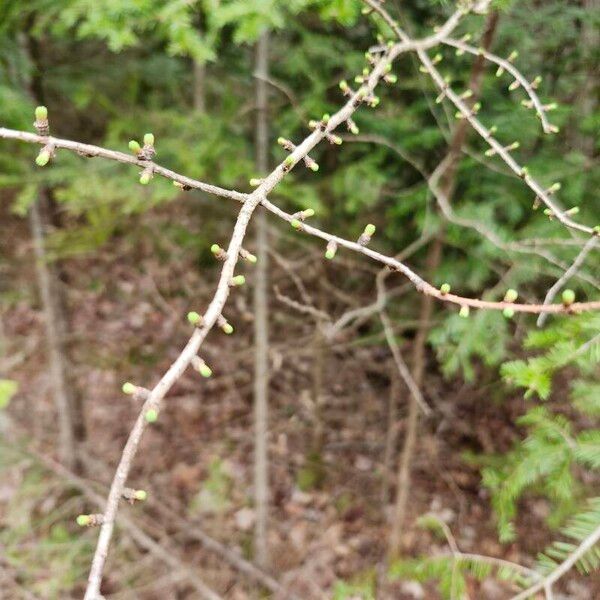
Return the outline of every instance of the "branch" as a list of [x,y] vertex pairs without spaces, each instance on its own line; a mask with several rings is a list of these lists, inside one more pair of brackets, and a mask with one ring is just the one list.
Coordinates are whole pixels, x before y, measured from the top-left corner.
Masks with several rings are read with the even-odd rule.
[[564,561],[546,577],[534,585],[515,596],[510,600],[524,600],[530,597],[537,592],[543,589],[549,588],[562,577],[588,552],[600,541],[600,527],[597,527],[588,537],[584,539],[580,545],[570,554],[568,558]]
[[134,165],[144,169],[150,166],[154,173],[178,183],[185,187],[197,189],[210,194],[229,198],[241,202],[245,201],[248,195],[240,192],[229,190],[181,175],[157,164],[152,161],[139,159],[134,155],[108,149],[94,145],[48,136],[44,136],[32,133],[0,127],[0,138],[12,139],[30,143],[37,143],[43,146],[50,145],[57,149],[65,149],[87,158],[100,157],[122,163]]
[[460,51],[469,53],[476,56],[482,56],[487,60],[499,66],[497,73],[498,77],[505,71],[510,73],[530,98],[531,107],[534,108],[540,120],[544,133],[550,134],[556,132],[556,128],[548,122],[547,112],[556,106],[550,105],[544,105],[540,100],[534,88],[533,84],[528,81],[514,65],[510,60],[501,58],[494,54],[482,48],[477,48],[469,45],[461,40],[457,40],[450,38],[442,39],[442,43],[456,48]]
[[[589,239],[571,265],[565,272],[548,291],[544,300],[544,305],[552,302],[556,295],[567,282],[575,275],[582,265],[589,252],[596,246],[597,238],[594,237]],[[541,313],[538,318],[536,323],[538,327],[543,326],[547,315]]]
[[[230,293],[230,285],[246,231],[253,212],[261,202],[266,202],[266,197],[298,162],[306,159],[310,150],[326,137],[331,136],[330,132],[349,119],[364,99],[371,94],[391,61],[400,54],[421,45],[433,44],[439,41],[440,34],[421,42],[409,42],[397,44],[379,59],[368,78],[359,91],[353,94],[345,105],[329,119],[324,127],[318,127],[299,145],[294,147],[286,159],[281,163],[263,180],[252,194],[243,196],[245,200],[237,218],[215,294],[202,318],[194,319],[198,326],[183,350],[172,365],[152,390],[148,392],[145,402],[128,438],[111,485],[100,533],[89,576],[84,600],[98,600],[103,571],[107,556],[119,503],[132,463],[149,420],[148,415],[152,414],[152,422],[158,415],[161,401],[172,386],[181,376],[189,364],[194,360],[201,345],[215,323],[223,319],[221,314]],[[19,135],[8,136],[27,141],[34,141],[48,145],[48,138],[28,139]],[[217,188],[220,194],[231,198],[230,192]],[[77,151],[77,147],[68,143],[62,147]],[[0,130],[0,136],[8,130]],[[449,28],[445,26],[445,35]],[[126,162],[132,162],[128,156]],[[139,164],[135,159],[132,164]],[[207,191],[207,184],[202,184]]]
[[[556,218],[565,226],[594,236],[597,232],[592,228],[574,221],[554,203],[549,194],[529,173],[527,169],[517,163],[510,154],[509,150],[500,144],[493,136],[494,130],[486,128],[476,117],[474,112],[450,86],[435,67],[432,61],[422,47],[417,47],[416,51],[425,71],[429,74],[442,93],[440,97],[447,97],[458,108],[461,118],[465,118],[494,151],[518,177],[522,178],[525,183],[548,208],[551,212],[551,216]],[[362,0],[373,10],[379,14],[400,40],[405,41],[410,39],[383,7],[378,0]],[[448,36],[442,35],[442,42]],[[443,27],[437,31],[442,34]]]

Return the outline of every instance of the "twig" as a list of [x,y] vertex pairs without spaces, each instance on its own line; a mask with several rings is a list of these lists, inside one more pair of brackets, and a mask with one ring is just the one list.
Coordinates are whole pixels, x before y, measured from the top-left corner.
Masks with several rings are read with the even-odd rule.
[[580,545],[570,554],[568,558],[559,565],[550,574],[534,585],[525,590],[519,594],[513,596],[511,600],[525,600],[540,590],[549,588],[568,572],[580,559],[600,541],[600,525],[586,538],[582,541]]
[[401,354],[393,333],[393,327],[385,310],[381,309],[379,312],[380,319],[384,330],[385,336],[399,374],[402,379],[408,388],[412,396],[426,416],[430,416],[432,413],[430,406],[426,403],[420,390],[416,384]]
[[[579,253],[572,264],[548,291],[544,299],[544,304],[548,304],[552,302],[556,295],[569,280],[575,275],[582,265],[589,252],[597,245],[597,238],[593,237],[588,239],[588,240]],[[538,327],[542,327],[544,324],[547,317],[544,313],[540,313],[536,323]]]

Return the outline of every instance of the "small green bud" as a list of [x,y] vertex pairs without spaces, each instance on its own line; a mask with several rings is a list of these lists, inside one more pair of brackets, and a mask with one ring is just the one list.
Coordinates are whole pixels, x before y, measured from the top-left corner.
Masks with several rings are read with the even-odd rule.
[[135,154],[137,155],[141,151],[141,147],[139,143],[135,140],[130,140],[128,144],[129,149]]
[[202,316],[198,313],[194,311],[190,311],[187,315],[187,319],[189,323],[195,326],[201,323],[202,320]]
[[136,490],[134,494],[134,498],[139,501],[144,501],[146,500],[148,495],[146,491],[144,490]]
[[508,89],[509,91],[513,91],[520,87],[520,83],[518,80],[514,80],[509,86]]
[[330,115],[328,113],[324,113],[326,114],[323,114],[322,119],[321,119],[323,123],[328,123],[330,119]]
[[498,127],[496,125],[492,125],[489,130],[489,134],[491,135],[495,134],[498,130]]
[[319,166],[316,162],[312,161],[309,167],[313,172],[317,172],[319,170]]
[[157,421],[158,417],[158,413],[156,409],[149,409],[145,414],[145,418],[148,423],[153,423]]
[[222,327],[223,332],[228,335],[232,334],[234,330],[233,326],[232,325],[228,323],[224,323]]
[[291,227],[297,230],[300,230],[302,226],[301,222],[297,219],[292,219],[290,222]]
[[331,260],[334,258],[337,250],[337,244],[335,240],[331,240],[327,245],[325,255],[326,259]]
[[509,62],[513,62],[517,58],[519,54],[517,50],[513,50],[510,54],[507,59]]
[[573,290],[569,289],[565,289],[562,294],[562,301],[565,306],[569,306],[573,304],[575,300],[575,293]]
[[555,214],[553,212],[550,208],[546,208],[545,210],[544,208],[543,214],[549,217],[551,217]]
[[207,378],[211,377],[212,373],[211,369],[206,363],[202,363],[199,368],[198,370],[202,377]]
[[256,178],[251,178],[249,181],[250,186],[254,187],[258,187],[262,183],[262,179]]
[[136,391],[137,387],[133,384],[130,382],[125,382],[122,386],[122,392],[128,395],[133,395]]
[[505,294],[504,299],[505,302],[513,303],[517,300],[518,296],[518,292],[514,289],[508,289]]
[[443,295],[445,295],[449,293],[451,289],[451,288],[450,284],[446,283],[443,283],[440,287],[440,293]]
[[83,527],[88,525],[91,523],[91,519],[89,515],[88,515],[80,514],[82,515],[77,516],[76,521],[79,526]]
[[371,237],[375,232],[376,230],[376,226],[372,224],[367,224],[364,230],[364,235]]
[[248,253],[247,257],[246,255],[246,260],[251,263],[255,264],[257,261],[257,257],[254,255],[250,253]]
[[508,307],[503,310],[503,314],[505,318],[509,319],[513,318],[515,313],[514,309]]
[[282,137],[278,137],[277,142],[280,146],[284,146],[287,144],[287,140],[286,139]]
[[341,82],[340,80],[339,86],[342,91],[342,92],[347,93],[345,92],[349,91],[349,86],[346,80],[342,80]]
[[48,116],[48,111],[46,107],[44,106],[39,106],[35,108],[35,117],[37,121],[43,121],[47,120]]
[[311,217],[314,216],[315,212],[314,209],[310,208],[303,211],[302,212],[302,218],[306,219]]
[[155,136],[151,133],[146,133],[143,138],[144,145],[150,146],[154,146],[155,140]]
[[140,181],[139,179],[140,184],[144,185],[148,185],[151,179],[151,174],[147,172],[143,172],[140,177]]
[[574,206],[566,211],[565,212],[566,215],[570,216],[578,214],[580,209],[579,208],[578,206]]
[[469,306],[465,305],[462,305],[459,312],[459,316],[463,318],[468,318],[470,313],[470,311]]
[[212,244],[210,248],[212,254],[213,253],[215,255],[219,254],[221,252],[221,248],[218,244],[214,243],[216,244]]
[[560,190],[561,188],[562,187],[560,182],[555,182],[547,189],[548,193],[554,193]]
[[386,83],[387,82],[393,84],[397,83],[398,79],[397,75],[393,74],[389,74],[385,76]]
[[50,153],[47,149],[42,149],[38,155],[35,160],[36,164],[41,167],[47,165],[50,159]]
[[293,165],[294,161],[292,157],[290,156],[288,156],[284,161],[284,167],[289,168],[291,168]]
[[595,234],[600,236],[600,225],[595,225],[593,229]]
[[231,278],[231,285],[236,286],[241,286],[245,284],[245,276],[243,275],[237,275]]

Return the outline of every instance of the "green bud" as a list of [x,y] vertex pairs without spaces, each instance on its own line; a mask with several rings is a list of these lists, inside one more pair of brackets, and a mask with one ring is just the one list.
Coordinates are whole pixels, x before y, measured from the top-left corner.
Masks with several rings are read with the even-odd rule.
[[294,161],[292,157],[290,156],[288,156],[284,161],[284,163],[283,163],[286,168],[291,168],[289,167],[293,166]]
[[573,290],[569,289],[565,289],[562,294],[562,301],[565,306],[569,306],[574,303],[575,299],[575,293]]
[[82,515],[77,516],[76,521],[78,525],[82,527],[90,524],[91,520],[90,516],[88,515],[80,514]]
[[297,219],[292,219],[290,223],[291,227],[297,230],[300,230],[302,226],[301,222]]
[[250,186],[255,187],[259,186],[262,182],[262,179],[256,178],[251,178],[249,181]]
[[128,395],[132,395],[136,392],[136,388],[137,389],[135,385],[129,382],[125,382],[122,386],[122,392]]
[[334,248],[328,248],[325,253],[325,257],[329,260],[331,260],[335,257],[336,251]]
[[144,490],[136,490],[134,494],[134,498],[139,501],[144,501],[146,500],[148,495],[146,491]]
[[339,86],[342,91],[342,92],[346,92],[349,90],[349,86],[346,80],[342,80],[341,82],[340,80]]
[[352,134],[357,135],[359,134],[359,129],[357,125],[353,123],[350,125],[350,129],[349,129]]
[[310,208],[303,211],[302,212],[302,217],[305,218],[309,218],[313,216],[314,216],[315,212],[314,209]]
[[41,167],[47,165],[50,159],[50,153],[47,149],[42,149],[38,155],[35,160],[36,164]]
[[596,225],[593,229],[595,234],[600,236],[600,225]]
[[387,74],[385,78],[388,83],[393,84],[397,83],[398,80],[397,75],[393,74]]
[[146,133],[143,138],[144,145],[150,146],[154,146],[155,140],[155,136],[151,133]]
[[231,283],[233,286],[240,286],[244,285],[245,281],[245,279],[244,275],[237,275],[233,277],[232,276]]
[[135,140],[130,140],[128,144],[129,149],[136,155],[141,151],[141,147],[139,143]]
[[257,258],[256,256],[252,254],[248,254],[246,258],[247,261],[254,264],[257,262]]
[[44,106],[39,106],[35,108],[35,117],[37,121],[43,121],[47,120],[48,116],[48,111],[46,107]]
[[470,313],[470,311],[469,306],[464,305],[460,307],[459,316],[463,318],[468,318]]
[[517,50],[513,50],[510,54],[507,59],[509,62],[513,62],[518,56],[519,54]]
[[513,318],[515,313],[514,309],[508,307],[503,310],[503,314],[505,318],[509,319]]
[[218,244],[214,243],[216,244],[212,244],[210,248],[212,254],[213,253],[215,255],[219,254],[221,252],[221,248]]
[[505,302],[513,303],[517,300],[518,296],[518,292],[514,289],[508,289],[505,294],[504,299]]
[[557,182],[555,182],[547,189],[548,193],[554,193],[560,190],[562,186],[561,187],[561,183]]
[[328,123],[329,119],[330,121],[330,115],[328,113],[324,113],[326,114],[323,114],[322,119],[321,119],[323,123]]
[[234,329],[232,325],[228,323],[224,323],[226,324],[223,324],[222,329],[225,334],[229,335],[233,333]]
[[376,230],[376,226],[372,224],[367,224],[364,230],[364,235],[371,237],[375,232]]
[[187,319],[189,323],[195,326],[201,323],[202,320],[202,316],[198,313],[194,311],[190,311],[187,315]]
[[145,414],[145,418],[148,423],[153,423],[157,421],[158,417],[158,413],[156,409],[149,409]]
[[451,288],[450,284],[446,283],[443,283],[440,287],[440,293],[443,295],[445,295],[449,293],[451,289]]
[[278,137],[277,142],[280,146],[284,146],[287,144],[287,140],[286,139],[282,137]]
[[151,174],[147,172],[143,172],[140,177],[140,181],[139,179],[140,184],[144,185],[148,185],[151,179]]
[[578,206],[575,206],[565,211],[565,214],[570,216],[578,214],[580,209],[579,208]]
[[202,364],[201,364],[198,370],[202,377],[207,378],[211,377],[212,373],[212,371],[209,366],[204,363]]
[[494,134],[498,131],[498,127],[495,125],[494,125],[490,127],[489,131],[490,135],[492,135]]
[[520,81],[516,80],[509,85],[508,89],[509,91],[513,91],[517,89],[520,85]]
[[316,162],[312,162],[309,167],[313,172],[317,172],[319,170],[319,166]]

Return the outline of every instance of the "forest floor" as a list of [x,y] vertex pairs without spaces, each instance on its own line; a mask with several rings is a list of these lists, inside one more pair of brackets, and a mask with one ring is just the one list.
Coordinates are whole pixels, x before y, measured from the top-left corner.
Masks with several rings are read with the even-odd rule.
[[[346,334],[325,348],[319,362],[315,323],[271,296],[270,469],[271,498],[269,532],[272,572],[276,579],[302,599],[330,597],[336,581],[367,582],[384,560],[408,395],[402,386],[398,396],[393,465],[383,464],[388,429],[392,361],[375,323]],[[148,428],[128,482],[149,492],[150,502],[124,510],[132,520],[183,564],[180,573],[136,545],[120,528],[103,589],[107,598],[169,599],[198,597],[183,573],[186,565],[227,599],[261,598],[260,585],[198,542],[195,527],[243,556],[250,557],[254,516],[252,508],[252,321],[251,266],[245,266],[249,288],[234,292],[225,314],[237,330],[232,337],[213,331],[201,353],[215,374],[206,380],[190,369],[169,393],[157,424]],[[82,400],[86,434],[82,475],[92,488],[105,491],[139,406],[119,389],[125,380],[150,387],[172,362],[190,334],[185,313],[206,307],[219,272],[207,249],[213,240],[205,240],[196,208],[175,203],[135,218],[99,250],[62,260],[68,304],[70,380]],[[551,508],[544,499],[532,498],[520,503],[517,543],[499,544],[489,500],[477,468],[465,460],[465,453],[506,452],[519,433],[513,422],[524,410],[520,392],[507,399],[498,375],[480,368],[474,384],[442,378],[430,353],[424,392],[435,413],[421,425],[410,493],[409,522],[404,537],[406,556],[449,552],[445,541],[413,526],[419,515],[433,511],[448,524],[460,549],[529,565],[553,537],[544,522]],[[27,598],[24,587],[42,598],[80,598],[96,530],[80,531],[73,521],[78,513],[98,510],[64,478],[43,468],[31,453],[14,458],[2,445],[0,465],[0,553],[7,552],[0,568],[6,579],[0,598]],[[11,450],[30,447],[45,457],[55,455],[56,421],[46,364],[45,337],[26,220],[1,214],[3,326],[9,357],[21,356],[9,375],[20,387],[7,412],[24,434]],[[322,308],[338,312],[374,301],[373,266],[362,263],[324,267],[314,248],[281,238],[276,244],[289,263],[284,268],[273,258],[270,282],[292,297],[299,296],[289,271],[300,277]],[[438,598],[432,587],[411,583],[389,583],[379,587],[378,598]],[[573,575],[558,587],[565,598],[600,598],[600,583]],[[489,579],[481,583],[470,581],[469,598],[509,599],[510,589]],[[344,307],[344,283],[357,269],[368,280]],[[321,410],[314,404],[316,362],[322,365]],[[402,351],[410,361],[410,326],[400,323],[397,330],[407,337]],[[325,432],[319,457],[311,451],[318,426]],[[223,212],[223,241],[232,213]],[[272,597],[290,597],[286,591]]]

